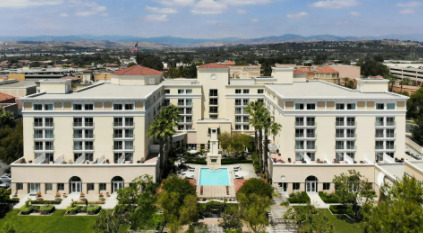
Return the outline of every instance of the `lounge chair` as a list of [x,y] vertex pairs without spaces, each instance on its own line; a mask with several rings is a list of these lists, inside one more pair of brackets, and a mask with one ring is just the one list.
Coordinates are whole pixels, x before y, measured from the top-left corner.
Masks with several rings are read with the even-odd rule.
[[236,170],[241,170],[241,166],[237,166],[232,169]]
[[235,175],[235,179],[243,179],[243,177],[238,175]]

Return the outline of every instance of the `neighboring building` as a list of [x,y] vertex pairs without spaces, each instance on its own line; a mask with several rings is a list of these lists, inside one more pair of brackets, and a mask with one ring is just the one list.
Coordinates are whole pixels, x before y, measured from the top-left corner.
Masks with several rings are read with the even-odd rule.
[[230,67],[229,65],[230,75],[231,78],[240,79],[246,79],[250,78],[259,77],[261,76],[260,71],[261,66],[259,65],[239,66],[231,65]]
[[0,107],[7,111],[13,112],[12,113],[16,116],[18,116],[19,111],[18,109],[18,105],[14,102],[16,101],[14,96],[13,96],[0,92]]
[[417,85],[421,85],[423,82],[423,64],[385,64],[389,67],[391,74],[395,77],[402,79],[404,78],[408,78],[412,81],[416,83]]
[[29,193],[82,192],[86,193],[111,192],[129,185],[132,179],[143,174],[149,174],[156,178],[158,173],[157,161],[158,145],[145,133],[163,106],[174,104],[180,109],[180,120],[172,141],[178,145],[185,145],[188,150],[210,149],[209,143],[215,133],[238,132],[254,135],[254,129],[248,124],[249,116],[244,110],[251,101],[263,101],[274,119],[283,126],[278,134],[270,137],[269,167],[272,185],[285,194],[295,191],[334,191],[332,180],[335,175],[354,169],[369,179],[376,189],[381,185],[378,179],[390,176],[378,168],[378,164],[395,164],[400,158],[407,158],[405,152],[405,118],[407,97],[388,92],[388,79],[357,79],[357,89],[353,90],[329,83],[294,76],[294,68],[272,68],[272,76],[240,79],[230,79],[230,69],[226,64],[213,64],[198,65],[197,79],[170,79],[162,81],[162,72],[139,66],[135,66],[112,73],[110,82],[103,82],[72,92],[69,80],[48,81],[39,83],[42,93],[23,98],[24,146],[24,157],[12,164],[12,193]]
[[9,80],[5,80],[7,81],[0,82],[0,92],[16,97],[16,103],[18,104],[18,108],[21,109],[22,107],[21,102],[19,98],[22,97],[33,94],[37,92],[37,87],[35,82],[31,81],[25,81]]
[[336,84],[340,84],[339,72],[333,68],[329,66],[325,66],[325,67],[318,68],[315,72],[315,76],[314,79],[319,80],[320,80]]
[[331,68],[339,72],[339,78],[342,79],[348,78],[349,79],[357,79],[361,78],[361,68],[360,66],[348,65],[330,65]]
[[[72,75],[79,71],[78,70],[74,68],[33,68],[23,67],[25,68],[11,69],[4,69],[0,71],[0,75],[8,76],[9,79],[13,79],[21,81],[36,81],[42,79],[57,79],[68,75]],[[22,60],[25,61],[27,60]]]

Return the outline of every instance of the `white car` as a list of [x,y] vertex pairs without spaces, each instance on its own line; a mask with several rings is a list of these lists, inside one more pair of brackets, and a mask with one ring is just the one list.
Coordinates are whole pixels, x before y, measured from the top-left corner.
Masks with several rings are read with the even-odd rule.
[[10,187],[10,183],[8,182],[4,182],[3,180],[0,184],[0,188],[9,188]]
[[1,181],[5,182],[10,183],[11,179],[11,178],[10,174],[5,174],[1,176],[0,177],[0,181]]

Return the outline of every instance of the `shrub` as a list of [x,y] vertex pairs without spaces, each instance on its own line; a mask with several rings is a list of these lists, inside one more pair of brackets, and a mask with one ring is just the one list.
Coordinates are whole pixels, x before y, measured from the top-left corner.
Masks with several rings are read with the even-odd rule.
[[294,192],[289,195],[288,201],[291,203],[310,203],[310,199],[306,193],[307,192]]
[[186,163],[199,164],[206,165],[207,163],[207,161],[202,159],[190,159],[189,161],[188,159]]
[[80,208],[80,206],[77,206],[75,202],[72,202],[72,204],[66,208],[67,213],[70,214],[77,214]]
[[26,205],[24,205],[20,208],[21,214],[26,215],[27,215],[33,212],[33,207],[28,201],[24,204]]
[[333,194],[329,194],[325,192],[319,192],[319,195],[322,200],[326,203],[339,203],[339,201],[337,197]]
[[290,203],[288,201],[284,201],[283,203],[282,201],[280,205],[283,206],[289,206]]
[[87,213],[93,215],[99,213],[101,209],[101,207],[97,205],[89,205],[87,208]]
[[61,199],[59,200],[47,200],[37,201],[39,200],[32,201],[32,204],[43,204],[52,205],[56,205],[61,203]]
[[221,164],[230,164],[245,163],[253,163],[253,161],[252,160],[248,160],[244,159],[243,160],[239,159],[240,160],[236,159],[222,159],[221,162]]
[[[101,200],[97,201],[88,201],[88,204],[104,204],[105,202],[104,200]],[[86,202],[84,201],[77,201],[74,203],[82,205],[86,205]]]
[[41,206],[40,208],[41,214],[49,214],[53,212],[54,212],[55,208],[54,206],[50,205],[44,205],[46,206]]

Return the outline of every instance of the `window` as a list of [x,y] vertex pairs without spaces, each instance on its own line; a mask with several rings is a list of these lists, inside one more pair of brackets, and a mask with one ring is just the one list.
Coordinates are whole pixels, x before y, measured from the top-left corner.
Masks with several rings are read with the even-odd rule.
[[303,110],[304,108],[304,104],[296,103],[295,105],[295,109],[298,110]]
[[184,94],[185,92],[185,90],[183,89],[178,89],[178,94]]
[[354,103],[350,103],[352,104],[347,104],[347,109],[350,110],[355,110],[356,108],[356,104]]
[[121,141],[115,141],[114,144],[114,150],[121,150],[123,147],[123,142]]
[[249,94],[249,89],[243,89],[243,94]]
[[383,143],[384,145],[383,141],[376,141],[375,144],[375,149],[383,149],[384,146]]
[[34,118],[34,126],[38,127],[36,126],[42,126],[43,124],[42,118]]
[[336,126],[344,126],[344,118],[342,117],[336,117]]
[[323,183],[323,190],[329,190],[330,188],[330,183]]
[[34,133],[34,138],[43,138],[43,130],[35,130]]
[[211,114],[218,113],[218,107],[210,107],[210,112]]
[[345,108],[345,104],[341,103],[339,104],[338,102],[336,105],[336,110],[344,110]]
[[184,99],[178,99],[178,105],[180,106],[184,106],[184,101],[185,103]]
[[209,92],[209,96],[216,96],[217,98],[218,94],[218,90],[216,89],[210,89]]
[[353,117],[347,117],[347,126],[355,126],[355,118]]
[[315,149],[315,141],[307,141],[306,145],[307,143],[307,149]]
[[395,110],[395,103],[388,103],[387,105],[387,109],[390,110]]
[[125,110],[133,110],[134,109],[134,105],[132,104],[125,104]]
[[304,145],[303,141],[296,141],[296,145],[295,143],[296,147],[296,149],[304,149]]
[[93,120],[93,118],[85,118],[85,126],[93,126],[94,125]]
[[307,126],[315,126],[315,118],[313,117],[307,117]]
[[248,105],[249,103],[249,99],[243,99],[243,105]]
[[344,136],[344,129],[336,129],[336,137],[339,138],[343,138]]
[[241,99],[235,99],[235,105],[240,106],[241,104]]
[[64,183],[59,183],[58,182],[57,187],[58,192],[60,190],[64,190]]
[[355,130],[353,129],[349,129],[345,130],[347,131],[347,137],[350,138],[354,138],[355,136]]
[[296,120],[296,126],[303,126],[304,124],[304,118],[297,117]]
[[45,186],[46,191],[51,191],[52,189],[52,183],[46,183]]
[[53,118],[45,118],[45,126],[49,127],[53,126]]
[[44,110],[48,111],[52,111],[53,109],[53,104],[45,104],[44,106]]
[[210,105],[218,105],[218,99],[217,98],[215,99],[210,99]]
[[170,89],[164,89],[164,94],[170,94]]
[[377,103],[376,106],[376,110],[384,110],[384,104],[382,103]]
[[16,189],[19,190],[23,190],[23,183],[16,183]]
[[315,110],[316,109],[316,105],[314,104],[307,104],[307,110]]
[[244,130],[249,130],[249,125],[244,125],[243,129],[244,127]]
[[394,138],[395,136],[395,130],[393,129],[386,129],[386,137],[389,138]]
[[93,110],[94,106],[93,104],[85,104],[84,108],[85,106],[85,110]]
[[262,89],[258,89],[257,92],[259,94],[263,94],[264,92],[264,90]]
[[94,183],[87,183],[87,190],[89,191],[93,191],[94,189]]
[[388,117],[387,116],[386,121],[387,126],[394,126],[395,124],[395,119],[392,117]]
[[83,149],[82,146],[82,141],[75,141],[74,144],[74,150],[82,150]]
[[192,89],[186,89],[186,94],[192,94]]
[[113,104],[113,109],[116,110],[122,110],[123,108],[122,104]]
[[336,141],[336,149],[344,149],[344,142],[342,141]]
[[296,136],[297,138],[301,138],[304,137],[304,129],[296,129]]
[[106,190],[106,183],[100,183],[99,186],[99,190],[102,191]]
[[42,104],[34,104],[33,107],[34,110],[41,111],[42,109]]
[[82,104],[73,104],[73,110],[82,110]]
[[293,190],[300,190],[300,183],[293,183]]
[[346,141],[347,149],[355,149],[355,141]]
[[192,106],[192,99],[186,99],[186,106]]
[[85,160],[89,161],[93,161],[93,154],[91,153],[86,153],[85,156]]
[[185,108],[185,114],[192,114],[192,108]]
[[376,138],[383,138],[384,136],[384,130],[382,129],[376,129]]
[[242,90],[240,89],[235,89],[235,94],[241,94]]

